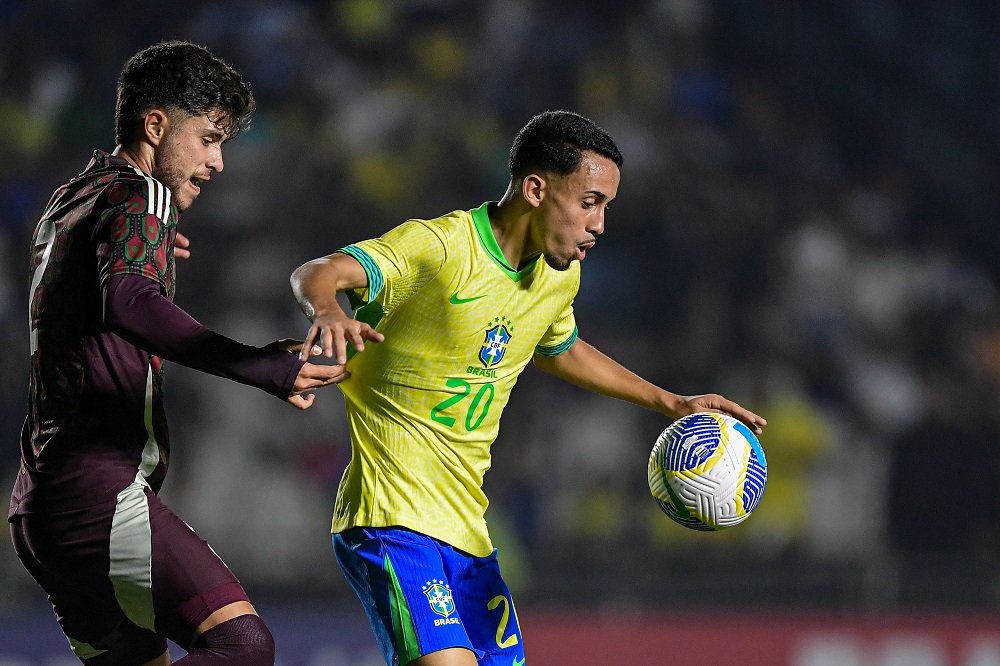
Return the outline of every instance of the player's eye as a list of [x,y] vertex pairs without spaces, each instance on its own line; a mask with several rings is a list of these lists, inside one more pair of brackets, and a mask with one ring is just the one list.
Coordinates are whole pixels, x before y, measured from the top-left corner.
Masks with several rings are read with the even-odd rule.
[[596,203],[589,201],[584,201],[583,200],[582,205],[584,209],[589,209],[594,207]]

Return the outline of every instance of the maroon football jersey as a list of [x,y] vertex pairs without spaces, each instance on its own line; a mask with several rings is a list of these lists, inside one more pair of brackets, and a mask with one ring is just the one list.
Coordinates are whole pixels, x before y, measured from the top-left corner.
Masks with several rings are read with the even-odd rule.
[[162,360],[121,339],[103,325],[102,286],[115,274],[141,275],[158,283],[161,294],[172,301],[174,290],[174,244],[178,213],[168,188],[155,179],[138,171],[122,158],[97,150],[85,171],[54,193],[34,233],[30,273],[30,333],[31,367],[28,414],[21,436],[22,466],[12,497],[10,515],[29,511],[33,505],[56,511],[64,504],[88,506],[115,497],[121,482],[142,473],[154,490],[159,487],[167,468],[169,442],[162,400]]

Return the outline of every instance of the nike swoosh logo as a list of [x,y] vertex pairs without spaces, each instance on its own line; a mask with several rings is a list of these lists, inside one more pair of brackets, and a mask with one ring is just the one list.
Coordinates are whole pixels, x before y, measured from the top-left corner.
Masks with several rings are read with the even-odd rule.
[[525,659],[523,658],[519,659],[515,658],[512,663],[512,666],[521,666],[525,663]]
[[459,298],[457,292],[454,292],[450,298],[450,304],[461,304],[471,302],[485,297],[487,295],[482,295],[470,298]]

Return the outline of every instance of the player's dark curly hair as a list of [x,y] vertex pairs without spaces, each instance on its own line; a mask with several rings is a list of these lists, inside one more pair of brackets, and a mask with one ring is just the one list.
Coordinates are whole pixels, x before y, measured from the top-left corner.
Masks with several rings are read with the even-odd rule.
[[532,173],[545,173],[563,176],[571,174],[579,168],[584,150],[592,151],[613,161],[620,168],[623,164],[623,156],[611,136],[590,120],[578,114],[563,110],[544,112],[532,118],[516,136],[510,152],[509,166],[512,177],[519,178]]
[[184,41],[166,41],[149,47],[135,54],[126,63],[118,79],[115,133],[117,142],[123,145],[135,138],[142,126],[145,115],[150,109],[159,108],[170,114],[179,111],[189,115],[207,115],[231,139],[249,125],[250,117],[256,106],[250,88],[233,68],[203,47]]

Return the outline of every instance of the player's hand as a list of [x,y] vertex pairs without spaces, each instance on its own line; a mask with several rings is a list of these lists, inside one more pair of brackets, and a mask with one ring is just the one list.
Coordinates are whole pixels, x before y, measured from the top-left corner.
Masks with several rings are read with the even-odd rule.
[[314,403],[315,393],[305,393],[331,384],[338,383],[349,377],[350,373],[346,371],[342,365],[319,365],[306,362],[300,369],[295,381],[290,395],[287,401],[294,406],[303,410],[307,409]]
[[185,259],[190,258],[191,254],[190,250],[186,249],[190,247],[190,240],[178,231],[175,238],[174,257],[180,259]]
[[351,344],[359,352],[364,350],[365,340],[380,342],[384,340],[384,335],[376,331],[365,323],[348,317],[342,312],[316,316],[304,340],[300,358],[304,360],[311,356],[304,351],[313,350],[316,346],[321,347],[323,356],[335,359],[340,366],[347,362],[347,344]]
[[[295,354],[300,354],[304,346],[304,342],[300,340],[290,339],[281,339],[276,342],[277,346],[284,351]],[[319,356],[322,352],[322,347],[313,344],[310,355],[313,356]]]
[[717,394],[700,395],[684,397],[678,409],[677,419],[692,413],[704,411],[712,411],[727,414],[739,420],[749,427],[756,434],[762,434],[762,426],[768,424],[766,420],[758,415],[744,408],[738,404]]

